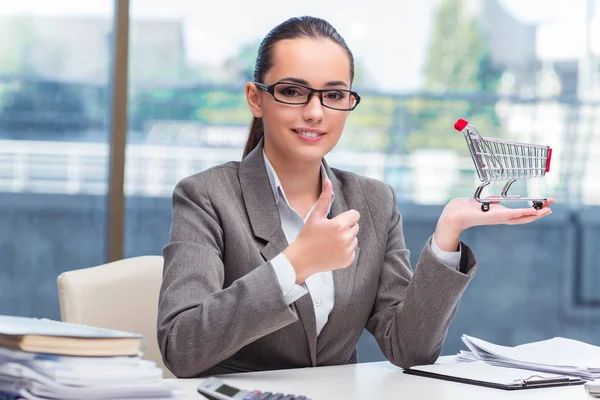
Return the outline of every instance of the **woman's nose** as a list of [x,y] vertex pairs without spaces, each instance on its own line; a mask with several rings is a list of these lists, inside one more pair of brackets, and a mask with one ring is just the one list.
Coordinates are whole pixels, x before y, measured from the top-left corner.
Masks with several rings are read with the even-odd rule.
[[319,95],[317,93],[313,93],[313,94],[309,101],[304,108],[304,118],[307,120],[316,120],[320,121],[323,117],[323,107],[321,103]]

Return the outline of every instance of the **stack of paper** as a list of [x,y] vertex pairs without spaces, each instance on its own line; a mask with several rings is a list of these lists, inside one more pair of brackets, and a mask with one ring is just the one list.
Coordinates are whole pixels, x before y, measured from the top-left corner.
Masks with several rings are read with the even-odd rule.
[[471,352],[462,352],[456,357],[460,361],[469,361],[482,360],[491,365],[514,368],[518,368],[541,372],[575,376],[585,379],[600,379],[600,347],[595,346],[574,340],[557,337],[549,340],[525,344],[513,347],[500,346],[463,334],[462,339]]
[[[59,399],[71,400],[80,399],[98,400],[103,399],[175,399],[183,397],[183,393],[171,384],[163,381],[162,370],[151,361],[143,360],[140,355],[141,338],[134,334],[36,319],[0,316],[0,398],[20,398],[36,400]],[[135,355],[129,355],[133,349],[137,349]]]

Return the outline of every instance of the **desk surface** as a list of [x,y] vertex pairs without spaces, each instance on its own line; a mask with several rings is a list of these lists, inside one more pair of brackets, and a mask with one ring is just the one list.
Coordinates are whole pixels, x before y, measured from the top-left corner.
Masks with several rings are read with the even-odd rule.
[[[595,398],[585,393],[583,385],[513,391],[507,391],[403,374],[401,369],[387,362],[377,362],[349,365],[270,371],[220,376],[225,383],[243,389],[296,394],[306,396],[314,400],[366,400],[370,399],[453,400],[499,400],[503,399],[576,400],[591,400]],[[175,381],[187,392],[190,399],[205,399],[195,389],[203,379],[180,379]]]

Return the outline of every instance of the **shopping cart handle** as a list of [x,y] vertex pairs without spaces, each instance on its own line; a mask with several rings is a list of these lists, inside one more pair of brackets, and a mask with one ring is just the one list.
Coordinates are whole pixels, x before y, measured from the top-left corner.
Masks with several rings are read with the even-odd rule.
[[550,167],[552,154],[552,148],[548,148],[547,159],[546,168],[545,172],[548,173],[550,171]]
[[455,122],[454,127],[457,131],[461,131],[468,125],[468,121],[467,121],[463,119],[459,119]]

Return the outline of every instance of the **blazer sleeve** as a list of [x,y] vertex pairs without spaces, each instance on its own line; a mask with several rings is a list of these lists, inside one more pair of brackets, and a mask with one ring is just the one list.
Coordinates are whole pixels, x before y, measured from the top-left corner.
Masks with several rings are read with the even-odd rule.
[[451,268],[442,263],[433,253],[431,247],[431,237],[427,242],[413,274],[410,266],[409,253],[404,241],[401,216],[398,209],[394,191],[391,187],[393,203],[382,270],[375,302],[371,315],[367,323],[367,328],[374,336],[380,348],[388,360],[399,367],[406,368],[416,365],[431,364],[438,358],[450,323],[457,309],[462,294],[476,270],[476,259],[471,249],[461,242],[462,252],[459,270]]
[[211,203],[206,189],[197,178],[191,177],[181,181],[174,190],[172,205],[172,224],[170,234],[170,242],[163,250],[164,263],[163,278],[159,299],[157,323],[158,343],[166,366],[178,377],[193,377],[231,356],[246,345],[297,320],[296,315],[285,302],[273,267],[267,262],[257,266],[249,273],[233,282],[230,286],[224,288],[224,266],[223,262],[224,236],[217,213]]

